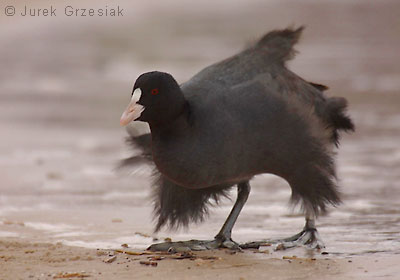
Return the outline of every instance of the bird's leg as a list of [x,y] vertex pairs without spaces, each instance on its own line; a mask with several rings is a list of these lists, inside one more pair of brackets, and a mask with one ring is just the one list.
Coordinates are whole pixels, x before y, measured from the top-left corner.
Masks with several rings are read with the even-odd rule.
[[215,236],[215,240],[222,243],[223,247],[232,248],[238,248],[238,244],[232,241],[231,237],[232,229],[240,213],[248,198],[250,191],[250,186],[248,182],[238,184],[238,196],[234,206],[229,215],[227,219],[217,235]]
[[247,181],[238,184],[238,194],[237,199],[229,215],[224,224],[217,235],[216,235],[214,240],[195,240],[175,242],[167,242],[155,244],[151,245],[147,250],[154,251],[167,251],[174,252],[178,251],[197,250],[202,250],[222,248],[226,248],[240,250],[239,246],[236,242],[232,241],[231,236],[232,229],[242,209],[246,202],[250,192],[250,186]]
[[315,217],[311,212],[307,212],[306,217],[306,222],[304,227],[302,231],[295,235],[288,238],[281,239],[275,240],[265,240],[253,242],[246,243],[239,246],[242,248],[257,248],[260,246],[267,244],[278,244],[275,250],[282,250],[295,247],[302,246],[306,246],[312,249],[321,249],[325,247],[325,246],[315,226]]

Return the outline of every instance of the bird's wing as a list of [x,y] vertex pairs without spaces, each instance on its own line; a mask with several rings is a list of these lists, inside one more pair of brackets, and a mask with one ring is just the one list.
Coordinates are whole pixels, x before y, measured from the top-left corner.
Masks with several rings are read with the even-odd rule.
[[253,45],[238,54],[210,66],[202,70],[187,82],[182,85],[182,89],[185,95],[192,99],[197,99],[202,102],[212,103],[220,95],[225,95],[230,92],[232,92],[232,88],[250,85],[255,82],[264,84],[264,86],[268,88],[268,92],[274,91],[276,94],[281,95],[293,104],[297,104],[298,107],[311,108],[317,117],[328,127],[332,127],[334,136],[332,136],[335,142],[337,142],[337,134],[336,130],[340,129],[345,130],[353,130],[354,126],[348,116],[346,116],[345,111],[347,104],[346,99],[342,98],[329,98],[325,96],[323,92],[328,88],[323,85],[308,82],[286,68],[285,62],[293,58],[296,53],[293,47],[298,41],[301,35],[303,27],[295,29],[291,28],[269,32]]
[[263,83],[280,93],[284,95],[291,95],[308,104],[314,103],[320,105],[325,103],[325,98],[322,91],[328,89],[325,86],[305,81],[287,69],[285,63],[288,60],[293,58],[296,52],[293,47],[298,41],[302,33],[303,27],[295,29],[288,29],[273,31],[266,34],[257,42],[248,48],[238,54],[210,66],[202,70],[187,82],[182,85],[182,90],[186,96],[199,96],[199,98],[212,100],[216,96],[231,91],[232,88],[252,83],[255,81],[264,79]]
[[234,86],[251,80],[263,73],[269,73],[272,75],[278,75],[285,67],[285,62],[294,57],[295,51],[293,48],[294,44],[299,40],[303,27],[296,29],[287,29],[269,32],[261,38],[258,42],[239,53],[238,54],[205,68],[197,74],[190,80],[187,83],[195,85],[200,83],[203,87],[207,84],[214,87],[218,84],[220,86]]

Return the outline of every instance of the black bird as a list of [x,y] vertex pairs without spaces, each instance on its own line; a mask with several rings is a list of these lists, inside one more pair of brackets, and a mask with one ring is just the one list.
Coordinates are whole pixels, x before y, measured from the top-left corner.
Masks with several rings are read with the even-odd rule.
[[334,148],[339,145],[339,131],[354,131],[354,125],[345,112],[347,100],[339,97],[326,97],[323,92],[327,87],[306,81],[287,69],[285,62],[294,57],[293,46],[298,40],[304,28],[288,29],[273,31],[263,36],[257,43],[237,54],[202,70],[188,81],[180,85],[170,74],[156,71],[141,74],[134,84],[131,101],[121,118],[121,126],[133,121],[142,121],[148,123],[152,133],[130,138],[130,142],[142,150],[141,154],[125,160],[122,165],[129,166],[147,160],[155,165],[154,213],[157,218],[156,231],[165,225],[174,228],[194,222],[202,222],[208,211],[208,207],[226,195],[230,188],[237,184],[238,196],[233,208],[222,228],[212,241],[169,242],[151,245],[150,250],[173,250],[180,246],[196,250],[224,247],[235,248],[257,247],[265,241],[253,242],[240,245],[231,240],[231,232],[238,216],[248,197],[250,190],[249,181],[256,175],[266,173],[274,174],[288,181],[292,191],[291,202],[301,204],[306,220],[304,229],[298,235],[280,240],[285,247],[307,245],[313,248],[320,248],[324,246],[318,235],[314,221],[319,214],[324,213],[328,204],[336,206],[341,202],[336,181],[334,157]]

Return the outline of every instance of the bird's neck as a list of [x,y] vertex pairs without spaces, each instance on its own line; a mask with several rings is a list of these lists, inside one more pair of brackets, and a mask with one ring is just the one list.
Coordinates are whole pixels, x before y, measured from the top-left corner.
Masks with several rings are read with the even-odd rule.
[[160,123],[149,123],[153,140],[169,141],[175,139],[179,138],[183,136],[188,133],[189,133],[191,125],[191,118],[189,105],[185,104],[181,113],[177,117],[172,120]]
[[186,147],[190,146],[192,131],[187,114],[181,114],[176,119],[171,122],[166,123],[162,125],[150,125],[152,141],[152,154],[154,162],[160,172],[172,180],[175,179],[179,181],[181,171],[183,167],[182,164],[188,157],[188,153],[191,150]]

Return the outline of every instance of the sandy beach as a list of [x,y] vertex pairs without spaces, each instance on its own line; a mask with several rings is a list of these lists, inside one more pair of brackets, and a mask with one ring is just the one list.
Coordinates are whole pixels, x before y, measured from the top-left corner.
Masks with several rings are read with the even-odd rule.
[[233,253],[228,250],[201,252],[168,254],[164,253],[153,253],[122,248],[118,250],[93,249],[65,246],[61,244],[31,243],[24,243],[18,240],[0,241],[1,279],[161,279],[246,279],[398,279],[398,264],[400,260],[398,256],[377,257],[371,256],[340,258],[323,255],[312,257],[299,257],[289,254],[280,257],[265,248],[261,250]]

